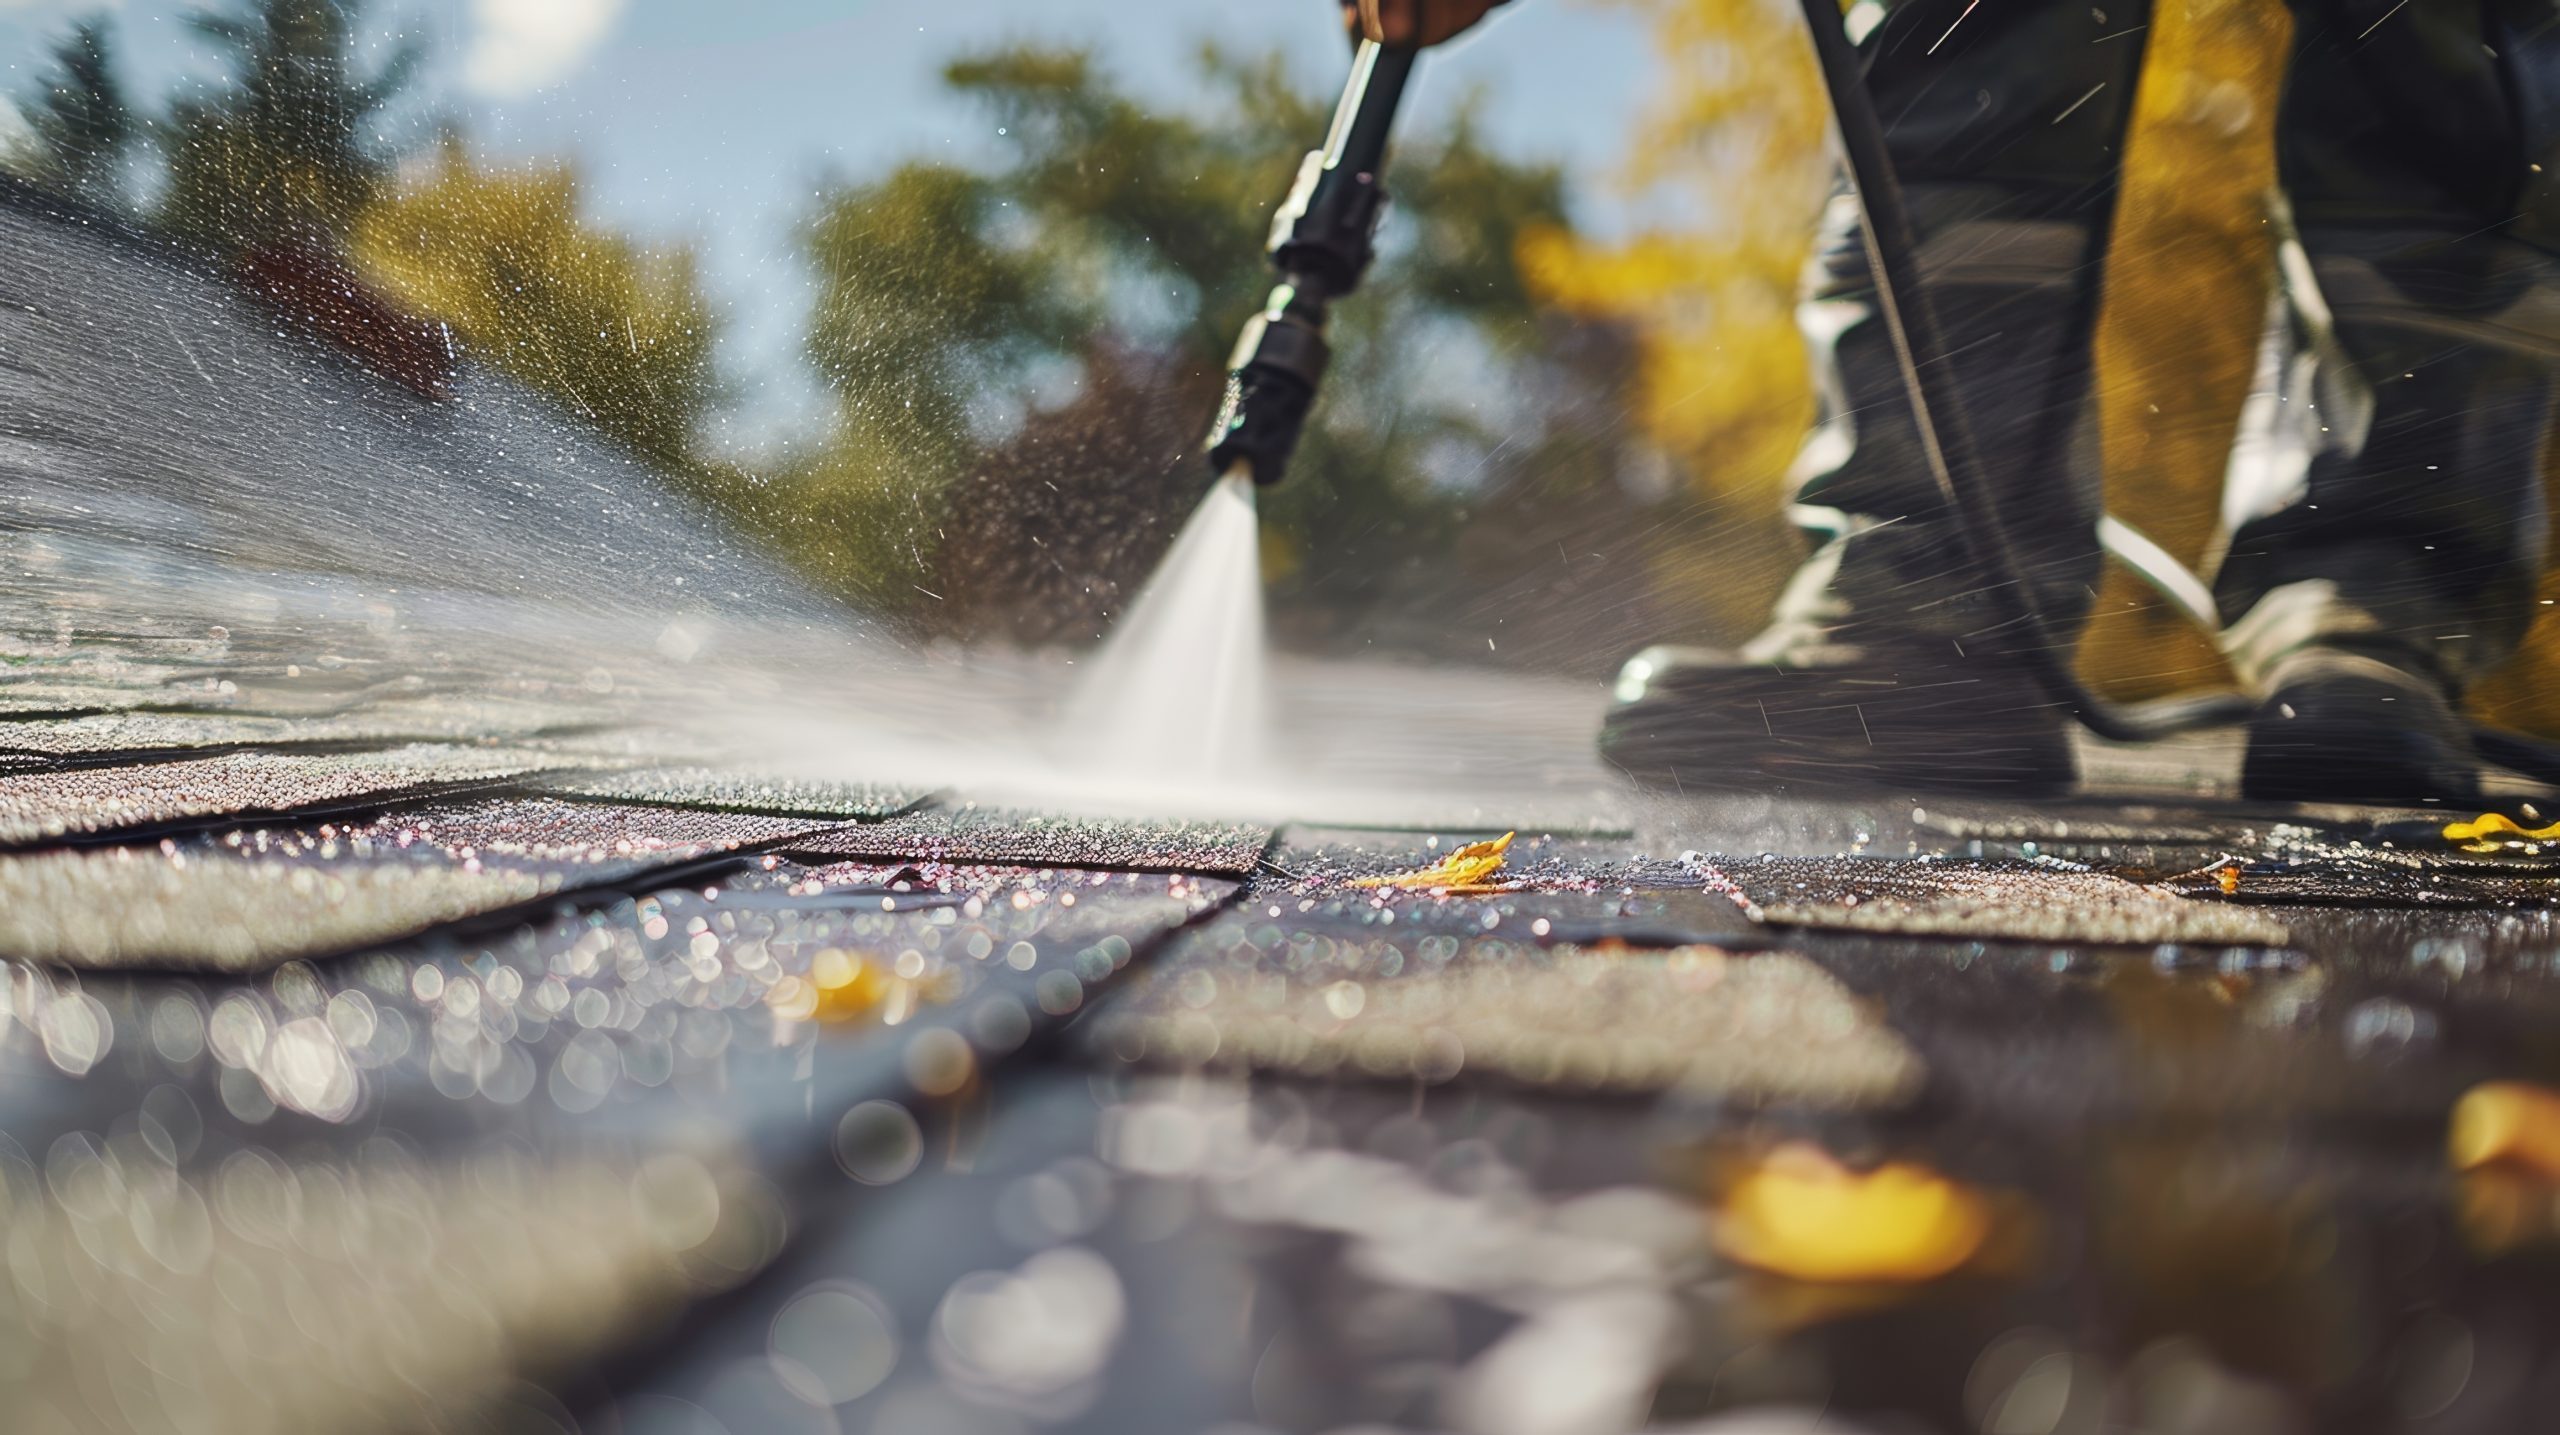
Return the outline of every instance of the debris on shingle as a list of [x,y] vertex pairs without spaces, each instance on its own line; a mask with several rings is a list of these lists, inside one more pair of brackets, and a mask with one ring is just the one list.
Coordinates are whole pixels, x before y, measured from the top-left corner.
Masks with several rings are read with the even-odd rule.
[[2294,862],[2229,859],[2157,879],[2159,887],[2188,897],[2239,904],[2404,908],[2540,908],[2549,905],[2555,890],[2549,871],[2481,872],[2476,861],[2460,867],[2370,853]]
[[[1450,861],[1455,854],[1503,838],[1506,828],[1395,831],[1292,825],[1283,829],[1281,842],[1265,870],[1292,878],[1293,890],[1368,889],[1402,886],[1397,876]],[[1558,891],[1687,886],[1687,877],[1674,862],[1642,857],[1627,837],[1604,838],[1540,829],[1514,831],[1500,858],[1501,885],[1536,891]]]

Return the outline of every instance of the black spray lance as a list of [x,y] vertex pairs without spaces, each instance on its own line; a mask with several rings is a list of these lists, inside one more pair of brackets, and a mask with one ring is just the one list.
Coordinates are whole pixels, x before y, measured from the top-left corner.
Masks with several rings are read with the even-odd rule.
[[1281,278],[1262,310],[1248,321],[1235,349],[1224,401],[1207,446],[1217,478],[1088,669],[1070,713],[1069,729],[1088,736],[1105,764],[1161,782],[1260,778],[1264,771],[1263,612],[1256,548],[1255,486],[1280,479],[1307,420],[1330,356],[1324,333],[1330,304],[1355,288],[1372,257],[1372,237],[1386,198],[1378,180],[1388,132],[1412,64],[1412,51],[1362,43],[1323,148],[1308,156],[1272,226],[1268,253]]
[[1387,198],[1380,177],[1390,127],[1413,64],[1414,50],[1362,41],[1323,148],[1307,155],[1287,198],[1274,218],[1267,251],[1281,278],[1261,310],[1246,322],[1233,354],[1223,404],[1208,440],[1212,471],[1227,476],[1241,466],[1255,483],[1266,485],[1280,480],[1302,432],[1330,357],[1325,331],[1330,304],[1355,289],[1373,256],[1373,236]]

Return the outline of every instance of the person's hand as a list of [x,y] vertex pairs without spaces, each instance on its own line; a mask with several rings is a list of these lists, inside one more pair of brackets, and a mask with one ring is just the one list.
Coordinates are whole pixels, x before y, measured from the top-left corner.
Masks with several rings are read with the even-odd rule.
[[1506,0],[1342,0],[1345,23],[1355,36],[1395,45],[1429,45],[1443,42],[1476,24],[1488,11]]

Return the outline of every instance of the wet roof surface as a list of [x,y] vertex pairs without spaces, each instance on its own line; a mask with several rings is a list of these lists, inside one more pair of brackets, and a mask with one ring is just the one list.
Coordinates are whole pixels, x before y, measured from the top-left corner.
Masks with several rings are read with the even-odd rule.
[[[1023,810],[968,784],[808,777],[629,723],[684,682],[701,634],[653,608],[598,649],[507,628],[520,616],[435,592],[398,609],[346,572],[394,555],[441,581],[575,567],[593,608],[762,580],[752,555],[699,544],[676,499],[485,373],[429,409],[297,347],[211,277],[156,249],[1,207],[0,331],[0,546],[20,579],[0,592],[0,1368],[12,1429],[1142,1432],[1403,1430],[1572,1435],[1645,1428],[1837,1431],[2410,1431],[2535,1429],[2560,1392],[2560,856],[2454,848],[2437,813],[2258,808],[2201,797],[2229,775],[2178,756],[2104,755],[2117,794],[2029,808],[1925,799],[1653,798],[1610,786],[1582,748],[1590,697],[1469,675],[1446,717],[1380,754],[1377,787],[1280,826]],[[1561,774],[1537,790],[1403,797],[1394,772],[1452,763],[1455,737],[1488,737]],[[425,522],[386,543],[345,478],[415,496]],[[311,475],[312,530],[286,543],[268,525],[277,483]],[[107,383],[133,424],[69,442]],[[150,603],[101,608],[85,578],[130,578]],[[1443,866],[1518,827],[1498,867]],[[199,542],[244,558],[237,573],[195,563]]]
[[1249,823],[1153,822],[986,809],[965,805],[930,807],[883,821],[846,825],[792,846],[796,851],[816,855],[874,858],[923,858],[939,861],[1086,867],[1246,876],[1260,864],[1273,835],[1270,828]]
[[[214,1429],[413,1424],[528,1410],[580,1417],[694,1407],[737,1429],[860,1428],[1008,1410],[1077,1429],[1323,1428],[1345,1421],[1495,1430],[1508,1381],[1566,1385],[1635,1412],[1824,1401],[1851,1429],[1975,1419],[1971,1386],[2068,1355],[2073,1380],[2177,1382],[2211,1407],[2314,1426],[2394,1398],[2444,1331],[2544,1352],[2560,1327],[2518,1284],[2549,1237],[2531,1169],[2463,1172],[2445,1159],[2446,1114],[2487,1082],[2560,1078],[2560,938],[2544,854],[2457,852],[2426,814],[2255,813],[2193,805],[1963,819],[1882,803],[1805,812],[1812,840],[1847,834],[1836,855],[1700,849],[1691,838],[1766,824],[1767,811],[1646,806],[1640,836],[1518,834],[1499,868],[1458,890],[1412,876],[1497,833],[1092,820],[718,768],[566,778],[514,749],[414,745],[311,753],[250,749],[121,765],[111,750],[0,779],[22,815],[0,860],[0,944],[11,964],[0,1187],[42,1256],[9,1266],[21,1397],[87,1427],[110,1400],[166,1425],[185,1369]],[[1918,1170],[1993,1215],[1949,1274],[1854,1286],[1786,1275],[1785,1231],[1737,1245],[1760,1164],[1810,1145],[1858,1171]],[[2332,1252],[2223,1269],[2210,1253],[2245,1237]],[[2076,1323],[2092,1307],[2149,1312],[2131,1336]],[[260,1339],[198,1315],[219,1305],[269,1313]],[[303,1294],[350,1285],[325,1320],[290,1320]],[[2490,1408],[2533,1387],[2472,1384],[2455,1395]]]
[[372,807],[522,778],[563,764],[537,754],[486,748],[419,744],[381,751],[313,754],[250,752],[131,765],[113,763],[0,773],[0,844],[19,845],[261,815],[280,815]]

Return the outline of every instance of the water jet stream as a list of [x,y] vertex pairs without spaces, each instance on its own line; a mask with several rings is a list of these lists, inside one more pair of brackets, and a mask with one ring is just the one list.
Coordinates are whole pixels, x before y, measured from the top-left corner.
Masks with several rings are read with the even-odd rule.
[[1267,761],[1266,659],[1256,496],[1249,468],[1237,463],[1213,485],[1084,676],[1067,709],[1067,733],[1076,757],[1102,770],[1165,781],[1227,781],[1261,774]]

